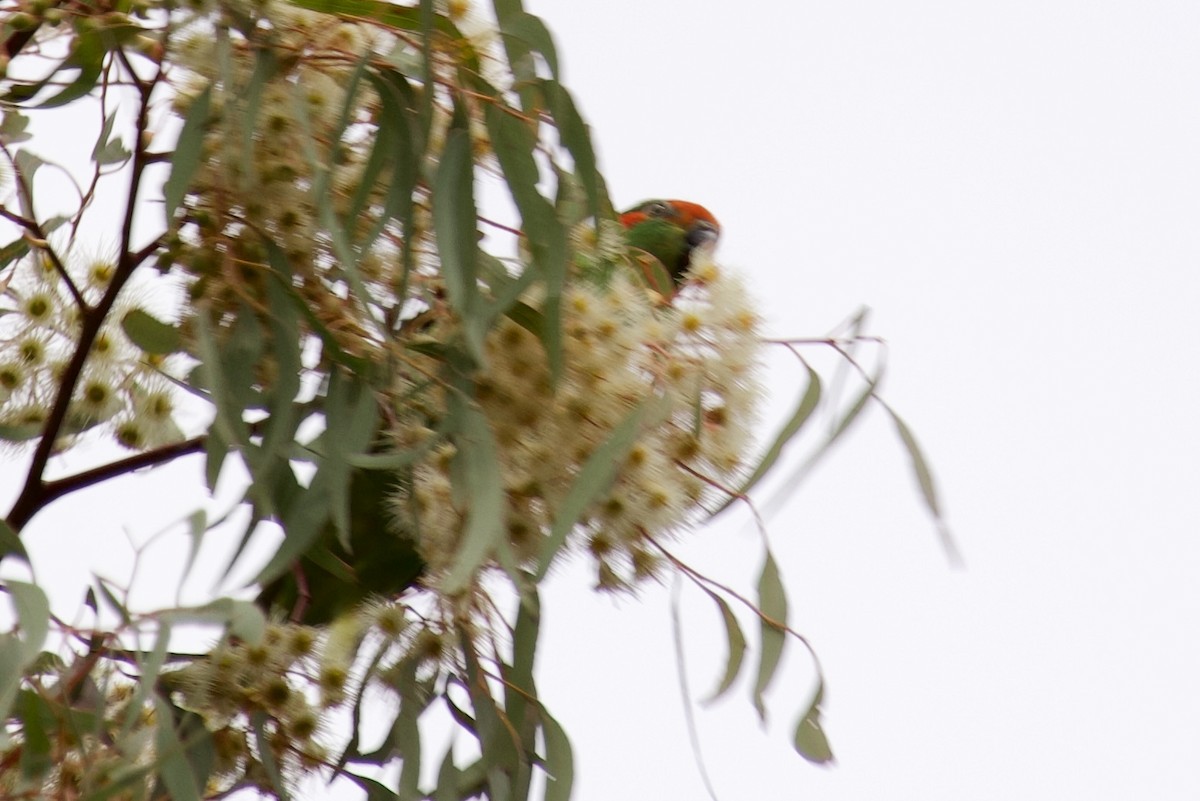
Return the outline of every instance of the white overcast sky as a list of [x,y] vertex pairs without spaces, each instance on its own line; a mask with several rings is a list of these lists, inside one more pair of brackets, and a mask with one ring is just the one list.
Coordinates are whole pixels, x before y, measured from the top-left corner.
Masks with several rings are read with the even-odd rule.
[[[789,750],[790,727],[812,690],[812,661],[793,649],[770,695],[771,726],[760,730],[744,688],[697,718],[703,752],[720,798],[730,801],[1193,799],[1200,796],[1200,442],[1197,319],[1200,297],[1200,7],[1191,2],[788,2],[746,6],[698,0],[526,0],[556,34],[567,81],[591,123],[614,200],[622,206],[650,197],[679,197],[707,204],[724,225],[719,261],[744,273],[777,335],[821,335],[864,304],[891,350],[884,394],[912,427],[930,458],[967,567],[948,567],[893,432],[877,408],[768,524],[792,603],[792,624],[813,641],[827,676],[825,721],[839,764],[812,768]],[[682,716],[665,589],[616,602],[584,590],[585,571],[568,567],[547,588],[540,690],[575,743],[579,801],[703,799]],[[195,472],[182,468],[168,476],[119,482],[59,504],[36,519],[29,543],[39,561],[62,568],[57,587],[66,603],[80,596],[89,568],[124,575],[119,533],[101,547],[88,520],[160,501],[162,513],[128,528],[140,542],[200,496],[186,489]],[[744,516],[733,515],[679,546],[696,567],[741,589],[752,587],[762,551]],[[704,694],[719,675],[724,646],[719,619],[705,600],[685,591],[683,610],[693,696]],[[769,373],[772,421],[784,414],[799,380],[789,360],[776,358]],[[16,477],[0,471],[5,509]]]
[[[768,526],[792,598],[793,622],[816,646],[828,681],[825,721],[840,764],[814,769],[787,751],[788,733],[812,677],[810,663],[796,653],[775,687],[772,726],[761,734],[744,693],[697,717],[704,749],[720,798],[741,800],[1190,799],[1200,797],[1200,439],[1197,399],[1200,389],[1200,5],[1189,2],[798,2],[745,4],[648,0],[526,0],[557,36],[566,79],[590,119],[616,203],[673,195],[707,204],[724,225],[719,260],[745,273],[778,334],[821,334],[864,303],[891,349],[885,395],[912,426],[933,463],[967,569],[947,568],[887,420],[877,409]],[[543,692],[577,742],[582,801],[702,798],[682,722],[665,592],[646,596],[643,607],[589,599],[559,582],[549,597]],[[738,522],[699,533],[687,554],[712,573],[749,587],[759,561],[757,542]],[[715,681],[723,649],[716,613],[692,596],[684,606],[695,694]],[[770,374],[779,415],[795,379],[783,368]]]

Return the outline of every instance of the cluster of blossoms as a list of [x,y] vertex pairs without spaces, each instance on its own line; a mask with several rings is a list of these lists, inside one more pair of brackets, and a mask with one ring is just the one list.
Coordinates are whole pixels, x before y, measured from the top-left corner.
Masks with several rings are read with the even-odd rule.
[[[400,605],[370,605],[326,630],[291,624],[270,624],[255,644],[227,639],[183,666],[162,671],[158,685],[179,709],[198,715],[211,737],[211,760],[202,797],[221,797],[246,787],[272,792],[271,772],[264,767],[263,745],[270,749],[270,759],[279,774],[290,779],[332,763],[331,745],[339,738],[330,718],[346,708],[367,681],[377,693],[388,693],[394,685],[392,674],[408,667],[420,676],[435,672],[446,649],[443,636],[429,626],[418,624]],[[21,736],[10,737],[0,751],[0,796],[10,798],[74,799],[94,793],[104,797],[154,798],[154,770],[161,742],[153,736],[166,707],[156,706],[122,670],[92,675],[95,690],[69,702],[72,668],[60,662],[31,679],[50,708],[69,703],[75,714],[87,715],[94,703],[97,717],[77,737],[52,743],[48,773],[29,783],[16,766],[32,758],[31,745]],[[367,675],[357,675],[354,658],[367,645],[377,653],[373,670]]]
[[[536,560],[565,498],[588,458],[608,441],[616,427],[643,405],[646,411],[635,441],[616,466],[614,483],[583,514],[572,535],[594,557],[599,588],[621,590],[655,575],[661,558],[651,541],[696,520],[710,498],[723,497],[744,478],[748,440],[760,394],[755,375],[759,319],[737,278],[720,269],[704,254],[698,254],[688,286],[669,303],[645,289],[631,269],[617,270],[605,283],[575,280],[565,294],[563,308],[563,374],[555,386],[541,341],[516,322],[503,319],[487,337],[487,367],[475,380],[476,399],[496,438],[505,496],[508,538],[520,560]],[[411,489],[396,497],[395,512],[417,535],[418,547],[434,573],[451,565],[459,550],[465,512],[456,500],[452,474],[455,446],[445,442],[415,469]],[[428,436],[444,397],[417,373],[399,377],[395,391],[411,413],[400,417],[393,434],[399,442],[416,443]],[[601,229],[596,246],[600,250],[606,237]]]
[[[7,270],[0,295],[0,426],[5,427],[5,438],[11,440],[37,436],[54,402],[62,375],[79,341],[83,312],[79,300],[91,306],[100,300],[116,269],[112,260],[101,256],[82,257],[60,268],[45,250],[36,250]],[[176,403],[172,384],[168,378],[174,366],[158,354],[145,353],[128,339],[121,327],[123,316],[137,307],[129,291],[107,317],[92,346],[79,379],[63,432],[68,436],[104,424],[120,444],[133,449],[152,448],[179,440],[183,436],[175,421]]]
[[[199,714],[212,734],[216,755],[207,793],[218,794],[247,783],[269,789],[256,747],[253,721],[260,719],[275,763],[285,776],[300,775],[304,770],[329,765],[333,760],[330,742],[338,737],[329,720],[364,691],[364,683],[383,693],[395,686],[392,675],[410,665],[417,674],[430,675],[438,670],[446,648],[443,634],[418,620],[399,604],[368,604],[324,629],[291,624],[270,624],[258,643],[225,642],[185,667],[164,674],[164,680],[182,707]],[[374,651],[371,670],[362,675],[355,660],[368,646]]]
[[[420,178],[411,189],[414,213],[406,229],[386,211],[389,187],[399,179],[386,164],[366,187],[363,180],[379,130],[381,101],[373,83],[357,74],[365,52],[396,64],[416,63],[421,56],[421,42],[371,24],[347,21],[275,0],[262,0],[251,9],[260,22],[251,41],[236,34],[230,37],[230,69],[225,69],[208,22],[199,16],[193,30],[182,30],[170,46],[175,78],[174,111],[185,117],[201,93],[213,86],[199,166],[180,212],[182,225],[161,256],[161,263],[182,269],[191,279],[191,298],[219,325],[229,325],[248,310],[270,317],[265,288],[272,266],[263,240],[270,239],[286,259],[293,289],[312,312],[317,323],[348,353],[379,360],[386,357],[380,321],[395,323],[414,302],[426,304],[437,289],[430,286],[435,260],[431,234],[429,184],[452,116],[444,97],[437,96]],[[486,53],[496,48],[495,28],[483,24],[465,2],[450,2],[437,8],[467,31],[466,41],[434,44],[436,79],[451,80],[461,65],[458,47],[469,47],[486,65],[495,63]],[[477,156],[489,153],[485,132],[475,113],[471,124]],[[345,226],[340,235],[351,248],[336,246],[330,226]],[[402,241],[416,256],[409,265],[400,257]],[[262,79],[253,106],[246,101],[252,84]],[[271,52],[270,67],[264,67],[264,52]]]

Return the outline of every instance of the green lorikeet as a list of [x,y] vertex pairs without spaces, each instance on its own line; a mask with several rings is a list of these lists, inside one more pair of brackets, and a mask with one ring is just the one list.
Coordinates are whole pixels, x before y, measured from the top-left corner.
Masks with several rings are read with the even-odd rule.
[[619,221],[625,226],[628,244],[655,257],[668,272],[676,285],[682,283],[686,272],[690,266],[693,250],[715,247],[720,233],[719,223],[707,209],[697,204],[680,200],[650,200],[641,203],[622,214]]
[[324,625],[351,611],[363,602],[373,598],[390,599],[417,583],[425,568],[412,539],[395,527],[390,499],[396,488],[396,477],[387,470],[355,469],[351,476],[349,490],[349,552],[340,542],[332,520],[326,521],[316,542],[295,564],[292,569],[265,585],[257,599],[259,606],[273,615],[309,625]]
[[[350,515],[349,552],[338,540],[332,521],[326,521],[315,543],[290,570],[265,585],[257,601],[264,609],[306,624],[326,625],[370,598],[394,598],[420,581],[425,568],[411,538],[393,528],[389,497],[395,488],[395,478],[386,471],[356,470],[352,474],[349,492]],[[697,204],[679,200],[652,200],[641,203],[620,215],[629,245],[658,260],[676,286],[683,282],[695,250],[715,247],[721,226],[707,209]]]

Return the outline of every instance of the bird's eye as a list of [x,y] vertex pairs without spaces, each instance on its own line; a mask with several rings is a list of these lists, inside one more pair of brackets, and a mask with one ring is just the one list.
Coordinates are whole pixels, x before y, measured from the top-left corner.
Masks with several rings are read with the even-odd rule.
[[659,201],[648,205],[645,212],[648,216],[657,217],[668,217],[672,215],[672,211],[669,205],[663,202]]

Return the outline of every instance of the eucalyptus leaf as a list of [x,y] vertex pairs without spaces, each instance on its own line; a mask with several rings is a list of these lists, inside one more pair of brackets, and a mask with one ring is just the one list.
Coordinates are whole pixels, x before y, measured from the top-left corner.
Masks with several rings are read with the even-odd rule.
[[121,328],[133,343],[144,352],[152,354],[169,354],[179,351],[183,341],[178,327],[160,321],[144,310],[135,308],[126,313],[121,320]]
[[209,119],[212,88],[210,84],[191,103],[172,156],[170,174],[164,185],[164,208],[168,229],[174,231],[177,225],[175,214],[181,203],[202,160],[203,142]]
[[548,775],[544,797],[545,801],[567,801],[571,798],[574,779],[574,766],[573,751],[569,740],[561,725],[543,708],[541,712],[542,730],[545,746],[545,768]]
[[799,720],[794,733],[793,744],[797,752],[808,761],[820,765],[825,765],[834,763],[834,757],[827,737],[821,726],[821,707],[824,691],[824,684],[822,680],[818,685],[813,701]]
[[457,558],[439,584],[442,592],[453,595],[466,587],[477,570],[492,554],[500,538],[506,534],[506,500],[496,443],[487,419],[479,409],[455,395],[455,409],[463,426],[452,438],[457,448],[455,459],[462,467],[462,486],[456,488],[467,496],[466,519]]
[[469,134],[464,127],[455,127],[447,134],[446,143],[434,180],[433,221],[441,268],[445,281],[448,299],[460,318],[468,327],[468,345],[478,363],[484,363],[483,335],[472,325],[478,318],[480,299],[476,282],[478,238],[474,194],[474,166]]
[[761,640],[759,665],[752,695],[752,701],[761,721],[766,722],[764,694],[776,674],[786,641],[787,607],[787,598],[774,557],[768,549],[765,553],[765,559],[758,583],[758,608],[762,615],[760,629]]
[[747,648],[746,638],[737,619],[729,605],[723,598],[707,588],[700,587],[717,605],[725,627],[728,649],[725,670],[717,686],[702,703],[710,703],[722,697],[732,686],[740,672]]
[[203,784],[193,772],[185,754],[183,746],[175,730],[175,716],[169,703],[161,699],[156,699],[156,752],[159,776],[174,801],[200,801]]
[[655,421],[667,410],[667,401],[657,398],[640,403],[615,427],[607,440],[594,450],[579,470],[563,500],[559,503],[552,528],[543,545],[535,580],[541,581],[564,544],[569,533],[579,521],[589,506],[611,487],[619,466],[633,446],[645,423]]
[[740,498],[745,496],[773,467],[783,452],[807,422],[819,404],[822,394],[822,387],[820,377],[811,367],[807,367],[808,381],[805,391],[799,400],[796,408],[777,434],[751,474],[743,483],[735,495],[730,497],[712,513],[711,517],[714,517]]
[[962,558],[951,534],[942,512],[935,482],[929,465],[910,428],[889,405],[883,404],[896,427],[897,433],[911,460],[912,468],[924,501],[936,524],[943,548],[952,564],[962,564]]
[[0,519],[0,560],[11,555],[17,557],[29,565],[29,556],[19,536],[5,520]]
[[119,136],[113,138],[112,131],[117,112],[115,110],[106,116],[95,146],[92,153],[92,160],[98,165],[122,164],[130,158],[132,154],[123,144]]
[[3,585],[12,599],[21,632],[21,659],[26,663],[32,661],[40,652],[49,632],[50,612],[49,602],[45,593],[39,586],[20,581],[8,580]]

